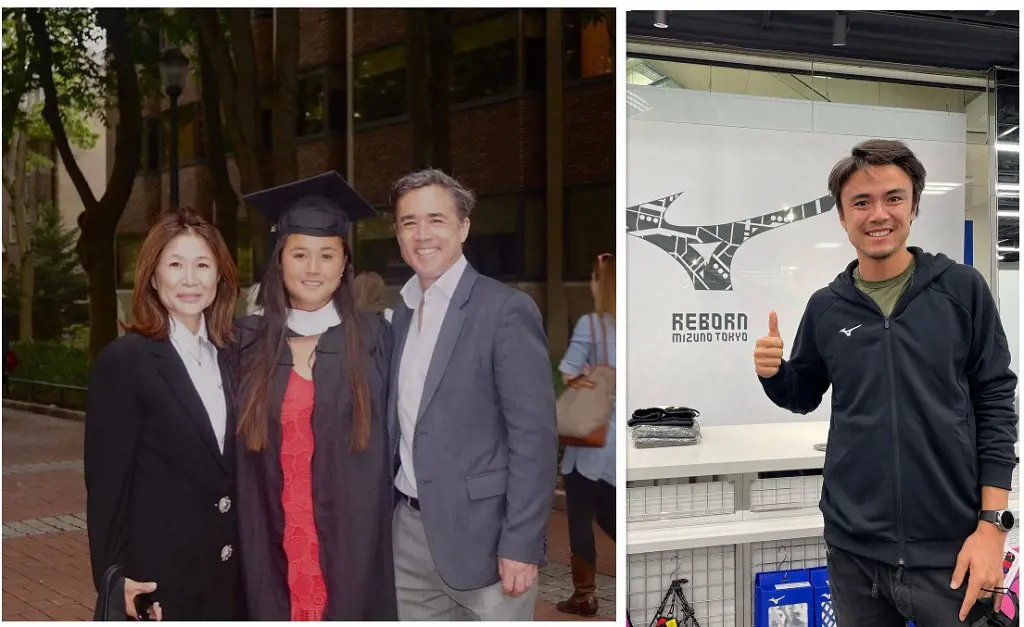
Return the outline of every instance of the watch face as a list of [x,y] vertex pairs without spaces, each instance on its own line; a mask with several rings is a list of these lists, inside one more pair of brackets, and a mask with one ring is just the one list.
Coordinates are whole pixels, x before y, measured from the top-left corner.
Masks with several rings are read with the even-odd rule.
[[1013,528],[1015,521],[1012,512],[1008,510],[1005,510],[1000,513],[1000,521],[1001,525],[1004,529],[1009,530]]

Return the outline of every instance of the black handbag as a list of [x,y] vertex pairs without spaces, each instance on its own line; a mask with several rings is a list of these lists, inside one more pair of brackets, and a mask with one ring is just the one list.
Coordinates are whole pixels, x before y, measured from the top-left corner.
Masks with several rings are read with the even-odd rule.
[[93,617],[93,621],[123,621],[128,620],[124,599],[125,578],[123,574],[124,569],[123,565],[113,564],[105,572],[99,586],[97,602]]

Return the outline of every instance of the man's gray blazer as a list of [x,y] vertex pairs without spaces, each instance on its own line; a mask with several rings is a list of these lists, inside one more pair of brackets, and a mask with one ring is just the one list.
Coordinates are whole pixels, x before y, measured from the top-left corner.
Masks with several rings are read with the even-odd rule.
[[[426,376],[413,446],[414,468],[421,514],[431,555],[444,582],[455,590],[479,589],[499,581],[497,557],[544,566],[546,559],[546,526],[553,503],[558,447],[554,392],[547,340],[538,308],[528,294],[483,276],[468,265],[456,288],[442,324]],[[393,325],[395,335],[388,414],[391,449],[397,470],[400,430],[397,411],[399,371],[413,311],[401,303],[394,312]]]

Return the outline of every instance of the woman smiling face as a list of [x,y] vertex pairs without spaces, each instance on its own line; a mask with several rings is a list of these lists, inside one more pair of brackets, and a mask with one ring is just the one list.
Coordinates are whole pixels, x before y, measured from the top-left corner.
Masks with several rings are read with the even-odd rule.
[[309,311],[318,310],[329,302],[341,283],[347,260],[343,240],[339,237],[319,237],[294,234],[289,235],[282,251],[281,262],[284,284],[293,308]]

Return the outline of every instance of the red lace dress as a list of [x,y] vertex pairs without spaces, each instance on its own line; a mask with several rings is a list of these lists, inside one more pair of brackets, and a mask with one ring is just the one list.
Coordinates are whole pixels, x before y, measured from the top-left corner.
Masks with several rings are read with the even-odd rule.
[[281,462],[284,480],[282,499],[285,520],[284,527],[283,546],[288,564],[288,581],[291,603],[291,621],[320,621],[328,598],[320,564],[319,544],[313,515],[312,474],[311,462],[314,449],[314,443],[311,420],[314,403],[314,382],[304,378],[293,370],[286,389],[281,414]]

